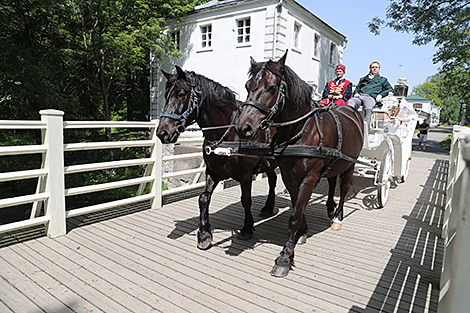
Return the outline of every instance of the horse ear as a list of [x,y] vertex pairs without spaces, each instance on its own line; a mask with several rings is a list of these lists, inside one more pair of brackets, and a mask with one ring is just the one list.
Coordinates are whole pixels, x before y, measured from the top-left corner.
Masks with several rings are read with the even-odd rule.
[[178,77],[179,77],[187,81],[188,81],[186,74],[182,68],[177,65],[175,65],[175,67],[177,71]]
[[285,54],[279,59],[277,63],[278,63],[283,66],[285,65],[285,61],[287,56],[288,50],[286,50]]
[[167,80],[171,78],[170,77],[172,76],[172,74],[167,72],[163,70],[161,70],[162,74],[166,77]]
[[252,67],[256,66],[257,62],[253,59],[254,58],[250,56],[250,61],[251,67]]

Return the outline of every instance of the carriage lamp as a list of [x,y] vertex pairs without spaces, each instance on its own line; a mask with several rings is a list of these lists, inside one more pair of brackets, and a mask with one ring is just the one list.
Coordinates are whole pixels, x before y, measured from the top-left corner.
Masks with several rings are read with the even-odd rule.
[[463,97],[460,100],[461,107],[460,110],[460,121],[459,125],[463,126],[464,125],[465,125],[466,107],[465,100]]

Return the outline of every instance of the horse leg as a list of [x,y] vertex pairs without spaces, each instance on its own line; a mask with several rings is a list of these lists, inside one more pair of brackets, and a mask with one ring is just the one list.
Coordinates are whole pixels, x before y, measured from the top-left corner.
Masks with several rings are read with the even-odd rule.
[[[305,216],[303,216],[302,226],[298,232],[296,238],[297,245],[298,244],[305,244],[307,241],[307,236],[308,228]],[[294,207],[298,197],[298,186],[294,186],[292,185],[286,184],[286,187],[290,195],[291,199],[292,207]]]
[[333,176],[328,178],[329,187],[328,194],[328,198],[326,203],[328,215],[331,221],[334,217],[336,204],[334,200],[334,196],[337,178],[337,176]]
[[271,275],[277,277],[286,277],[294,262],[294,249],[297,242],[305,233],[307,228],[306,219],[304,215],[304,211],[319,177],[318,176],[319,171],[312,170],[302,181],[298,189],[298,192],[292,214],[289,219],[289,229],[288,238],[279,256],[275,261],[275,265],[271,271]]
[[277,178],[277,176],[274,170],[266,172],[268,179],[269,187],[269,191],[267,200],[263,208],[259,211],[259,216],[264,217],[269,217],[273,215],[275,200],[275,190]]
[[209,220],[209,206],[212,194],[214,190],[219,182],[220,181],[215,179],[212,175],[206,172],[206,183],[203,191],[199,197],[199,206],[200,212],[199,223],[199,227],[197,235],[197,245],[199,249],[206,250],[210,248],[212,244],[212,239],[213,239],[211,226]]
[[250,175],[249,177],[245,177],[240,181],[241,191],[241,202],[245,212],[244,225],[239,234],[237,238],[244,240],[250,240],[253,236],[254,222],[253,217],[251,211],[252,200],[251,196],[252,182],[252,176]]
[[354,171],[354,164],[352,164],[346,171],[341,174],[340,193],[340,199],[338,207],[335,213],[333,221],[331,227],[334,230],[340,230],[342,227],[343,215],[343,211],[344,203],[350,188],[350,182],[352,178]]

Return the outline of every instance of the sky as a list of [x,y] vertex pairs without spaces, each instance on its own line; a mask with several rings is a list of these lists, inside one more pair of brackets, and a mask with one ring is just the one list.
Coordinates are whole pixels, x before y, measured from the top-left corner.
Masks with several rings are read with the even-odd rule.
[[425,82],[428,77],[438,73],[439,64],[433,64],[432,59],[435,52],[434,44],[419,46],[412,44],[413,36],[405,33],[396,32],[389,28],[384,28],[379,36],[373,35],[369,30],[367,25],[375,15],[385,20],[386,8],[390,2],[386,0],[340,0],[332,1],[310,0],[297,0],[297,2],[339,32],[347,37],[348,42],[343,55],[343,63],[346,67],[346,73],[344,77],[356,84],[360,78],[368,73],[368,66],[373,61],[379,61],[381,65],[380,74],[388,78],[389,82],[394,86],[398,79],[403,77],[407,79],[410,90],[414,87]]

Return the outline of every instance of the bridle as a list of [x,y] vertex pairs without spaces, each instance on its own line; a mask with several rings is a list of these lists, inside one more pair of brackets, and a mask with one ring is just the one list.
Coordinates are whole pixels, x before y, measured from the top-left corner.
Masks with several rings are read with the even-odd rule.
[[[186,126],[187,120],[192,113],[196,110],[196,120],[199,115],[199,102],[202,91],[197,90],[195,84],[190,83],[190,97],[188,106],[187,110],[182,113],[183,114],[178,114],[170,112],[161,112],[160,117],[166,117],[180,122],[180,124],[175,131],[180,134],[186,130]],[[171,94],[176,84],[175,82],[170,90],[167,97],[168,98]]]
[[265,130],[270,126],[269,123],[280,107],[282,112],[284,108],[286,98],[287,84],[284,79],[284,75],[272,69],[270,69],[264,64],[257,74],[256,79],[251,91],[255,91],[258,87],[264,71],[266,69],[275,75],[281,78],[281,81],[277,98],[275,104],[271,108],[261,104],[255,101],[247,101],[242,104],[244,105],[249,105],[256,108],[261,112],[267,116],[260,123],[260,129]]

